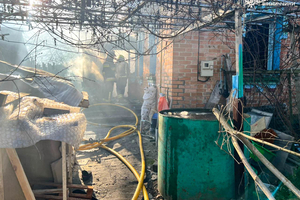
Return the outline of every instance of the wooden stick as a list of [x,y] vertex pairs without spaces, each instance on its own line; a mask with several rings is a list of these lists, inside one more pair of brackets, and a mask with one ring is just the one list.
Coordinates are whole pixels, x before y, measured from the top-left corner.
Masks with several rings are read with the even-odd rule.
[[[34,185],[50,186],[61,188],[62,188],[62,184],[58,183],[48,182],[33,182]],[[81,189],[93,189],[93,187],[88,185],[71,184],[70,184],[67,185],[68,188]]]
[[[93,186],[87,185],[72,184],[68,184],[67,186],[68,188],[83,189],[87,189],[92,190],[93,188]],[[60,183],[44,182],[35,182],[32,184],[37,185],[51,186],[55,187],[62,188],[62,184]]]
[[241,137],[243,136],[238,135],[237,137],[250,149],[252,153],[254,153],[267,168],[280,180],[299,198],[300,198],[300,192],[285,176],[272,164],[258,151],[250,141],[245,138]]
[[299,157],[300,157],[300,153],[295,152],[284,148],[273,144],[266,141],[264,141],[260,139],[250,136],[241,132],[238,132],[237,130],[236,134],[240,135],[248,139],[264,144],[275,148],[282,151],[295,155]]
[[224,127],[225,131],[229,133],[232,137],[236,137],[240,140],[250,149],[252,153],[256,155],[260,160],[276,177],[283,182],[283,184],[287,186],[299,199],[300,197],[300,191],[277,169],[256,149],[252,143],[241,135],[235,134],[236,131],[231,128],[226,121],[222,115],[221,117],[219,110],[218,111],[215,107],[213,110],[213,112],[214,114],[222,125]]
[[[266,141],[264,141],[260,139],[253,137],[243,133],[244,132],[240,132],[231,128],[232,129],[230,134],[235,135],[240,135],[246,138],[256,142],[270,146],[282,151],[295,155],[299,157],[300,157],[300,153],[295,152],[273,144]],[[220,121],[219,118],[218,120]]]
[[57,188],[59,189],[43,189],[33,190],[33,192],[35,195],[36,196],[38,194],[49,194],[62,193],[63,192],[61,188]]
[[[63,193],[62,186],[62,184],[55,183],[49,182],[37,182],[33,184],[35,185],[52,186],[58,188],[52,189],[47,189],[33,190],[33,194],[34,193],[36,197],[41,197],[41,195],[58,193],[61,194]],[[76,197],[76,200],[83,199],[91,199],[93,194],[93,187],[91,186],[80,185],[74,184],[68,184],[67,186],[68,188],[77,189],[87,189],[87,190],[86,194],[82,194],[74,193],[70,192],[68,199],[69,200],[70,200],[71,197]],[[60,196],[58,197],[61,199],[64,197]],[[48,198],[50,198],[49,195]],[[46,198],[45,195],[44,197]]]
[[6,151],[12,165],[18,180],[22,190],[26,199],[27,200],[35,200],[35,198],[30,186],[27,178],[21,163],[17,154],[16,150],[11,148],[6,148]]
[[72,184],[72,173],[73,175],[72,171],[73,173],[72,164],[72,160],[73,150],[72,145],[67,144],[68,153],[67,156],[68,160],[67,167],[67,171],[68,177],[67,175],[68,181],[67,179],[68,184]]
[[6,199],[4,197],[4,189],[3,174],[3,152],[2,154],[3,149],[0,149],[0,199],[4,199],[2,200]]
[[63,189],[62,187],[63,191],[63,200],[67,200],[68,199],[67,184],[67,173],[66,158],[67,160],[66,155],[66,143],[64,142],[62,142],[62,170],[62,180],[63,184],[62,182]]
[[254,171],[251,166],[248,162],[236,139],[235,137],[230,137],[232,138],[232,142],[237,152],[241,159],[241,160],[251,176],[255,182],[260,188],[269,200],[275,200],[275,199],[271,193],[265,185],[257,175]]
[[[46,199],[57,200],[63,200],[63,197],[59,196],[52,195],[38,194],[35,196],[38,198]],[[88,200],[85,198],[79,198],[73,197],[69,197],[68,200]]]

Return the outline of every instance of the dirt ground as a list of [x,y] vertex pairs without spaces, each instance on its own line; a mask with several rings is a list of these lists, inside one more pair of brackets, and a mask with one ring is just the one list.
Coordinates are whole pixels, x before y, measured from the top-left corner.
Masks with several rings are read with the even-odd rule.
[[[119,200],[127,200],[132,198],[138,183],[136,179],[129,169],[115,156],[103,149],[99,148],[95,148],[87,151],[80,151],[76,153],[78,163],[82,171],[87,171],[83,173],[84,183],[93,186],[95,197],[100,200],[106,199]],[[99,140],[105,137],[111,127],[122,124],[128,124],[132,125],[136,122],[129,112],[114,107],[104,108],[100,106],[87,109],[84,112],[88,121],[101,124],[100,126],[88,124],[85,134],[84,139],[89,140]],[[150,199],[162,199],[158,194],[156,189],[157,185],[157,175],[156,171],[157,161],[157,147],[155,142],[154,135],[143,136],[143,144],[147,171],[147,175],[144,182],[149,194]],[[139,173],[141,170],[141,160],[137,133],[135,133],[125,137],[111,142],[106,145],[111,148],[112,148],[126,158],[135,168]],[[137,115],[140,115],[140,105],[134,106],[129,106],[123,105],[129,107],[135,111]],[[111,134],[116,136],[127,129],[118,129]],[[142,191],[138,199],[143,199]]]

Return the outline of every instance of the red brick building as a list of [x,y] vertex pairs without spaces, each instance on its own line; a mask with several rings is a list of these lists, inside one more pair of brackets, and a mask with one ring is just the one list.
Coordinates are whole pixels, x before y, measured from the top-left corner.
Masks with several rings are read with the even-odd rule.
[[[155,78],[158,91],[167,95],[172,102],[172,108],[204,108],[216,84],[220,79],[220,68],[225,66],[225,60],[222,56],[226,54],[230,56],[232,63],[232,71],[235,71],[235,34],[227,30],[223,29],[218,31],[208,31],[204,32],[192,31],[183,35],[180,35],[174,38],[160,40],[157,46],[156,69]],[[248,90],[244,90],[244,95],[247,100],[247,106],[254,107],[269,104],[267,97],[271,94],[264,95],[255,88]],[[280,69],[288,68],[289,64],[289,60],[287,55],[290,44],[290,37],[281,39]],[[200,76],[199,63],[202,61],[213,61],[213,76],[206,82],[201,82],[208,78]],[[143,89],[147,84],[147,77],[154,76],[150,71],[149,56],[145,56],[143,62],[143,82],[141,86]],[[287,93],[289,90],[282,90],[282,84],[278,85],[274,92]],[[284,98],[288,97],[288,94],[283,94]],[[289,103],[286,99],[282,101]]]
[[[200,42],[199,39],[199,31],[193,31],[182,35],[181,35],[172,40],[171,39],[162,41],[162,48],[166,48],[162,51],[162,55],[158,53],[158,63],[156,71],[156,82],[159,88],[162,86],[161,92],[166,93],[167,88],[169,88],[169,96],[172,100],[172,108],[187,108],[204,107],[208,100],[215,85],[220,79],[220,70],[222,63],[222,55],[229,54],[232,60],[235,58],[234,49],[234,44],[235,38],[233,34],[220,33],[216,32],[200,32]],[[198,55],[199,57],[199,61],[213,61],[213,76],[206,82],[197,81],[208,79],[205,77],[198,77],[199,70],[198,67]],[[160,44],[158,47],[158,52],[160,52],[161,46]]]

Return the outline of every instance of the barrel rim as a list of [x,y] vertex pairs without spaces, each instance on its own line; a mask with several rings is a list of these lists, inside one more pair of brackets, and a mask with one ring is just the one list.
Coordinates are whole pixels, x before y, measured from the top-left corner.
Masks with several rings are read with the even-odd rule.
[[200,121],[198,120],[203,121],[217,121],[217,118],[214,119],[216,120],[207,120],[207,119],[205,120],[201,119],[185,118],[179,117],[177,116],[164,114],[164,112],[181,112],[185,111],[189,112],[193,111],[193,112],[197,111],[204,112],[208,112],[206,113],[214,115],[213,114],[212,109],[198,108],[176,108],[174,109],[169,109],[160,111],[159,114],[160,116],[172,118],[177,119],[191,120]]

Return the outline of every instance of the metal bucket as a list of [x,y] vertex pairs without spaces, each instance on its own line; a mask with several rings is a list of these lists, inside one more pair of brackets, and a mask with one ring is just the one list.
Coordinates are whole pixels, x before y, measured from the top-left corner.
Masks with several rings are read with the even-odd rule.
[[196,109],[190,110],[186,109],[182,110],[178,109],[173,110],[161,111],[159,115],[158,155],[158,188],[160,192],[166,200],[196,200],[200,199],[209,200],[223,200],[232,199],[235,194],[234,183],[235,179],[234,172],[234,159],[230,156],[215,143],[218,138],[219,124],[217,120],[210,110]]

